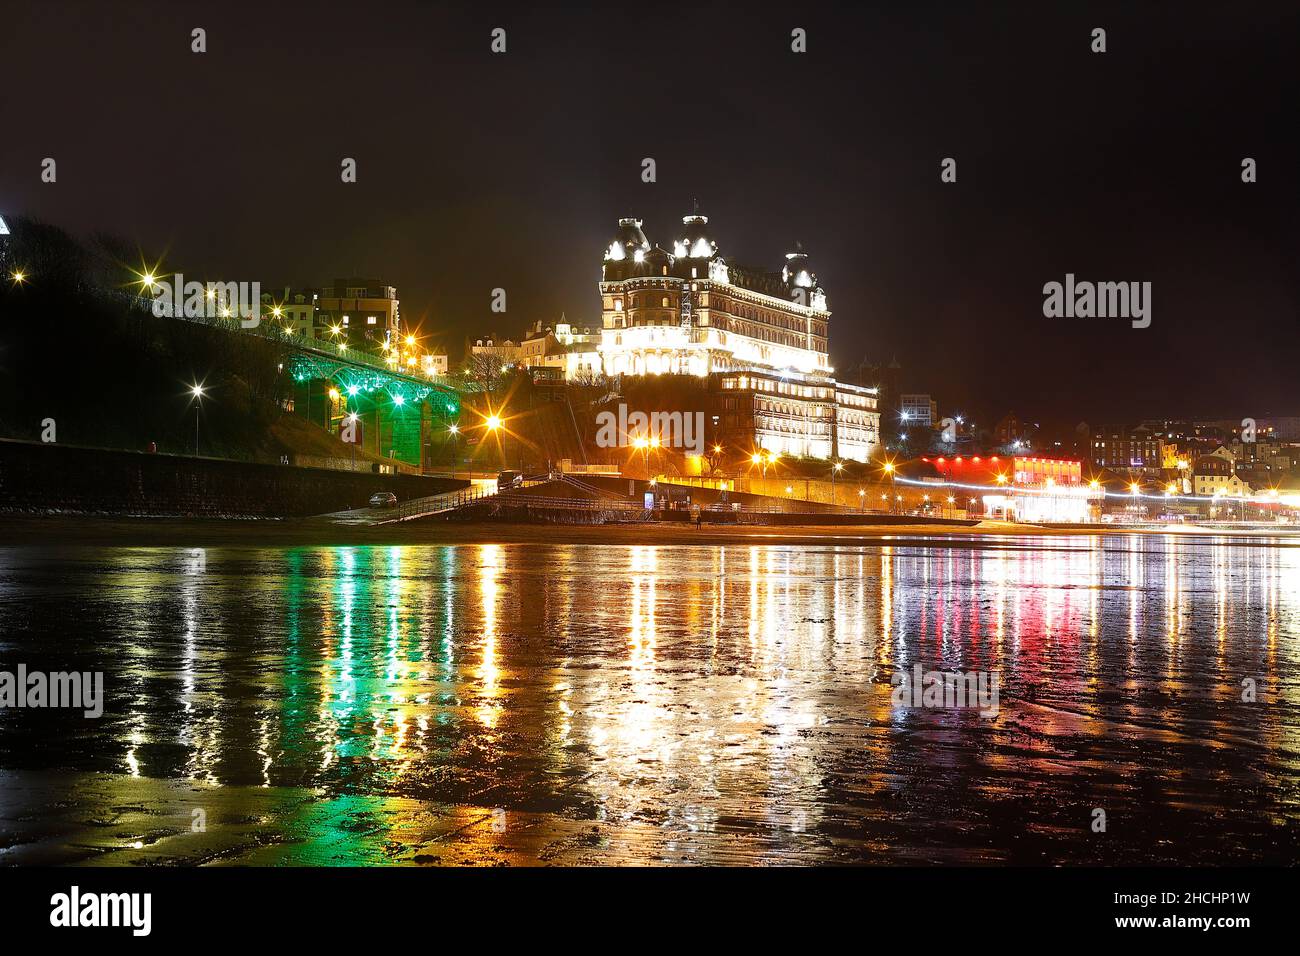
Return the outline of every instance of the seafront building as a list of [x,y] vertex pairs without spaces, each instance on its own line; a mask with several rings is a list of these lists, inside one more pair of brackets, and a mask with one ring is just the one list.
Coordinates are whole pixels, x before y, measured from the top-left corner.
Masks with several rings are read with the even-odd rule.
[[835,380],[829,359],[828,342],[831,311],[808,256],[797,243],[776,272],[747,267],[725,259],[704,215],[685,216],[669,250],[650,243],[638,218],[624,218],[604,252],[599,289],[602,303],[601,366],[606,376],[677,374],[704,379],[712,400],[716,442],[789,456],[866,460],[879,443],[878,390]]

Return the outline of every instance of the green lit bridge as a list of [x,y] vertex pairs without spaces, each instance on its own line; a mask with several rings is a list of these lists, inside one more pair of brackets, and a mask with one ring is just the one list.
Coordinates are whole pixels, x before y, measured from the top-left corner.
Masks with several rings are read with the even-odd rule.
[[[425,461],[425,447],[435,441],[443,441],[461,414],[461,393],[419,372],[406,372],[372,354],[343,345],[302,338],[267,315],[256,326],[244,327],[238,318],[181,315],[182,319],[236,334],[251,335],[275,343],[285,354],[278,370],[292,378],[292,410],[334,434],[376,456],[418,467]],[[134,294],[135,305],[152,310],[153,300]]]
[[290,351],[283,370],[293,378],[294,410],[317,424],[376,455],[419,467],[425,460],[424,447],[458,421],[462,403],[458,391],[422,375],[399,372],[370,354],[343,346],[307,341],[273,324],[269,335]]

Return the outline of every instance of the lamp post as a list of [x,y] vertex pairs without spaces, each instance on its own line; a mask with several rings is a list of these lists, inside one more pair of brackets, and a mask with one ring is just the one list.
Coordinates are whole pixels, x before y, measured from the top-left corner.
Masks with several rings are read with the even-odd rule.
[[[501,430],[502,424],[502,419],[498,414],[494,413],[488,415],[485,421],[485,434],[494,435]],[[507,467],[507,463],[505,447],[498,436],[498,447],[502,470]]]
[[452,439],[452,447],[453,451],[451,465],[451,477],[455,479],[456,459],[458,455],[458,440],[459,430],[458,425],[453,423],[449,427],[449,433]]
[[356,411],[352,411],[348,417],[349,423],[353,426],[350,435],[351,440],[349,442],[351,453],[351,470],[355,472],[356,427],[359,417]]
[[834,462],[832,470],[832,503],[833,505],[837,504],[836,489],[835,481],[838,474],[843,468],[843,464],[840,462]]
[[203,386],[195,384],[190,390],[195,402],[196,413],[195,416],[195,458],[199,455],[199,426],[201,406],[201,400],[204,394]]

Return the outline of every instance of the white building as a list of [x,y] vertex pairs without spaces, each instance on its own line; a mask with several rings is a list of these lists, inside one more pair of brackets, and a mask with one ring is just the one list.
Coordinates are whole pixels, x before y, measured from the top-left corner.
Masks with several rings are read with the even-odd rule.
[[650,244],[638,219],[620,219],[617,234],[605,249],[601,283],[602,327],[598,350],[606,376],[680,374],[708,378],[715,405],[718,439],[784,454],[866,460],[878,441],[877,391],[834,381],[828,353],[829,312],[825,296],[803,250],[796,245],[778,273],[744,268],[724,260],[708,228],[708,219],[698,214],[684,217],[682,229],[672,243],[672,252]]

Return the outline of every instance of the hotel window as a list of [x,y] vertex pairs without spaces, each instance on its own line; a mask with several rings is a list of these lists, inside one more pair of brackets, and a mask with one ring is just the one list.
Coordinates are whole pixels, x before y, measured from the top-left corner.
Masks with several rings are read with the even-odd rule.
[[670,304],[667,295],[662,298],[662,307],[668,308]]
[[367,316],[367,325],[377,325],[377,316]]
[[623,311],[623,300],[620,298],[616,298],[614,301],[614,311]]

